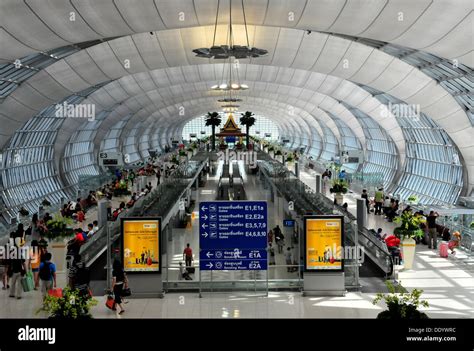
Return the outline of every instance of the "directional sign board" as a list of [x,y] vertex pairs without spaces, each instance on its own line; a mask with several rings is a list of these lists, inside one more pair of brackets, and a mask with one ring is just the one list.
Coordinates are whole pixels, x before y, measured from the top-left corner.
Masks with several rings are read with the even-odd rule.
[[267,270],[267,203],[263,201],[217,201],[215,202],[201,202],[200,207],[200,270]]

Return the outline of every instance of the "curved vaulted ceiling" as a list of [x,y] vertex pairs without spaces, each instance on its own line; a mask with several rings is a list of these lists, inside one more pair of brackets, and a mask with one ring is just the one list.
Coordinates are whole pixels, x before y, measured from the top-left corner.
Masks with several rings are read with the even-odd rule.
[[[233,0],[235,43],[245,43],[241,3],[245,8],[251,46],[267,49],[270,54],[260,58],[240,60],[239,74],[241,80],[251,86],[249,90],[239,94],[244,100],[240,109],[251,109],[274,120],[283,131],[287,129],[295,133],[316,131],[322,135],[321,121],[340,139],[339,129],[331,116],[341,117],[364,147],[365,137],[363,126],[346,105],[364,112],[384,128],[396,144],[402,165],[405,158],[405,139],[403,131],[390,111],[359,84],[381,91],[410,104],[414,104],[449,134],[463,157],[470,186],[474,185],[474,151],[473,126],[466,111],[446,89],[421,70],[381,50],[341,36],[367,38],[427,52],[472,68],[474,64],[472,27],[474,19],[472,2],[468,0],[291,0]],[[212,44],[218,0],[3,0],[0,4],[0,64],[14,61],[35,53],[99,39],[107,39],[77,51],[51,64],[22,82],[0,102],[0,149],[7,147],[10,139],[26,122],[46,108],[90,87],[103,85],[82,102],[96,105],[96,113],[110,111],[93,140],[97,150],[107,130],[120,120],[128,119],[124,130],[129,131],[139,124],[141,132],[157,133],[158,129],[167,129],[178,135],[185,122],[207,111],[218,108],[215,94],[207,89],[222,77],[222,61],[194,57],[192,50]],[[55,142],[55,157],[58,164],[71,135],[85,122],[80,119],[72,119],[62,125]],[[226,43],[229,0],[221,0],[216,43]]]

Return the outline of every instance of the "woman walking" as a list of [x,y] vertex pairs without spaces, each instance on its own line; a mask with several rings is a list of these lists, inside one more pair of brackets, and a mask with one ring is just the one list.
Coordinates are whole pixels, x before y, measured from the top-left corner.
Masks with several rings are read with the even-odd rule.
[[[123,289],[126,287],[127,281],[126,275],[123,269],[122,265],[120,261],[116,259],[113,264],[113,270],[112,274],[113,278],[112,283],[112,288],[114,295],[114,299],[116,307],[117,315],[121,314],[125,312],[122,299]],[[117,306],[121,308],[119,312]]]

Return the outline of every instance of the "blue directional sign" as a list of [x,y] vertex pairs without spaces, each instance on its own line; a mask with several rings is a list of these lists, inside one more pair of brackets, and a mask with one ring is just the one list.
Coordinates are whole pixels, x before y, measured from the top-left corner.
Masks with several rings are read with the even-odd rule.
[[200,207],[200,270],[267,270],[267,203],[263,201],[217,201],[215,202],[201,202]]

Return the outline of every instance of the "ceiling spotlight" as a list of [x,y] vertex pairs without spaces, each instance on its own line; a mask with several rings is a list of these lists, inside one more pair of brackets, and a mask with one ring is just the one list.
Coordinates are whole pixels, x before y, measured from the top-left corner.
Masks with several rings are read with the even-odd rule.
[[221,84],[211,86],[211,90],[220,90],[224,91],[235,90],[233,91],[240,90],[245,90],[249,88],[248,85],[244,84],[240,84],[236,82],[230,82],[226,83],[219,83]]

